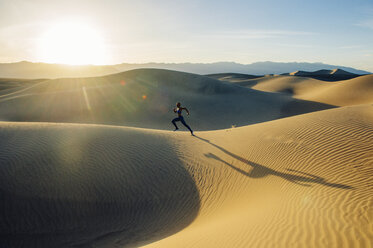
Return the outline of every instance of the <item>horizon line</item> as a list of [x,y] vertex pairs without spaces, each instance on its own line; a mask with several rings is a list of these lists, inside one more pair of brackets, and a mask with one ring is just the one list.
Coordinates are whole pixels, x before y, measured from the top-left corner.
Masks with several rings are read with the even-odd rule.
[[[226,61],[203,62],[192,62],[188,61],[182,62],[159,62],[154,61],[144,62],[125,62],[109,64],[69,64],[54,62],[33,61],[25,60],[17,60],[19,61],[5,62],[0,62],[0,64],[12,64],[25,62],[29,63],[40,64],[61,65],[72,66],[112,66],[124,64],[137,64],[135,65],[144,64],[153,64],[151,63],[158,64],[209,64],[226,63],[230,63],[244,65],[249,65],[259,63],[268,63],[266,62],[275,63],[288,63],[286,64],[295,63],[319,64],[332,65],[324,62],[318,61],[318,62],[296,61],[270,61],[272,60],[257,61],[249,63],[241,63],[239,62],[226,60]],[[349,66],[339,65],[340,66],[354,68]]]
[[250,63],[245,64],[234,61],[226,61],[204,62],[153,62],[155,61],[149,62],[125,62],[113,64],[71,64],[55,63],[30,61],[26,60],[19,60],[21,61],[9,62],[0,62],[0,65],[9,64],[25,63],[38,64],[54,65],[70,67],[81,67],[88,66],[97,67],[104,66],[102,67],[109,66],[116,66],[125,64],[134,65],[158,64],[172,65],[185,64],[193,64],[210,65],[222,63],[229,63],[233,64],[246,66],[261,63],[270,63],[293,64],[317,64],[329,66],[335,66],[334,69],[340,69],[343,67],[350,69],[362,71],[372,75],[373,72],[367,70],[349,66],[341,65],[328,64],[324,62],[314,62],[300,61],[302,62],[296,61],[287,62],[279,61],[258,61]]

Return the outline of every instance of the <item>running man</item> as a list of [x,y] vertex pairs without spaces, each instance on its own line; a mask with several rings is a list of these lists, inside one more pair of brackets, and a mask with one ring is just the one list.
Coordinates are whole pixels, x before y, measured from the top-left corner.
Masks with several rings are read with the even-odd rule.
[[187,108],[185,108],[181,107],[181,103],[179,101],[176,105],[176,108],[173,109],[174,113],[177,113],[178,115],[178,117],[173,119],[172,122],[175,127],[175,131],[179,129],[176,124],[175,122],[180,121],[184,126],[188,128],[191,133],[191,135],[195,135],[193,133],[193,131],[186,123],[182,115],[182,110],[185,110],[189,116],[189,114],[190,114]]

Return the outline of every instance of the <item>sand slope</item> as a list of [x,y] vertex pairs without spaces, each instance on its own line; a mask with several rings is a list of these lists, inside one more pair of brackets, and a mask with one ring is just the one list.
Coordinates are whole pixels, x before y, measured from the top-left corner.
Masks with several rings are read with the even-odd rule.
[[279,93],[286,93],[298,99],[306,100],[323,103],[335,106],[346,106],[373,103],[373,75],[365,75],[347,80],[343,80],[336,82],[327,82],[307,77],[289,76],[280,75],[276,76],[270,76],[253,79],[233,81],[227,80],[236,84],[242,86],[261,91]]
[[260,77],[254,78],[243,78],[245,77],[237,78],[233,78],[228,76],[223,77],[218,79],[220,80],[232,83],[245,87],[261,91],[283,93],[296,94],[305,90],[318,88],[324,86],[332,85],[332,82],[327,82],[315,79],[308,77],[303,77],[284,75],[268,75]]
[[196,138],[184,132],[177,133],[162,131],[108,126],[4,122],[0,124],[0,145],[5,148],[0,151],[1,169],[0,173],[1,205],[0,213],[1,247],[132,247],[162,239],[146,247],[370,247],[373,236],[373,105],[363,105],[322,111],[239,128],[198,133]]
[[294,71],[296,72],[281,74],[284,75],[288,75],[295,76],[312,78],[320,80],[329,81],[335,81],[346,80],[358,77],[361,75],[357,74],[351,73],[341,69],[335,69],[331,70],[321,69],[323,70],[312,71],[314,72],[302,71]]
[[179,231],[191,222],[199,211],[199,194],[193,179],[185,168],[169,140],[170,133],[135,129],[86,125],[28,123],[6,123],[0,123],[0,211],[0,248],[28,247],[117,247],[121,245],[137,246]]
[[315,79],[302,77],[288,76],[274,76],[272,77],[267,77],[256,81],[252,88],[258,90],[268,92],[287,93],[293,95],[295,97],[305,93],[309,93],[310,91],[319,90],[323,88],[328,86],[333,85],[333,83],[321,81]]
[[16,95],[31,88],[36,86],[40,83],[47,80],[43,79],[30,80],[22,79],[17,79],[1,78],[0,81],[0,98],[4,98],[9,97],[13,95]]
[[201,207],[198,218],[189,226],[181,232],[146,247],[370,247],[373,236],[372,222],[373,218],[373,106],[357,106],[324,111],[225,131],[206,132],[199,134],[198,142],[186,140],[180,136],[179,141],[185,163],[194,177],[200,193]]
[[[164,70],[142,69],[102,77],[29,81],[14,79],[0,79],[0,228],[0,247],[55,248],[70,247],[202,247],[372,247],[373,227],[373,74],[336,82],[329,82],[298,76],[269,76],[257,78],[226,74],[213,75],[216,79],[198,75]],[[171,129],[170,121],[174,116],[170,111],[176,101],[182,101],[191,111],[192,115],[186,121],[197,131],[195,138],[186,132],[174,132],[155,129]],[[129,125],[142,128],[123,127],[97,124]],[[74,122],[78,124],[40,122]],[[238,128],[228,128],[233,125],[242,126]],[[325,74],[342,74],[336,71]]]
[[205,75],[211,78],[217,79],[221,81],[227,81],[232,83],[245,81],[246,80],[254,79],[264,77],[262,76],[252,75],[236,73],[219,73],[215,74],[211,74]]
[[259,91],[242,87],[203,76],[192,74],[172,71],[152,69],[141,69],[103,77],[68,79],[59,79],[40,82],[27,89],[0,96],[0,120],[7,121],[65,122],[122,125],[158,129],[168,129],[173,128],[170,122],[175,116],[171,111],[178,100],[191,111],[193,118],[186,119],[195,130],[211,130],[231,127],[232,125],[241,126],[334,107],[326,104],[295,99],[290,96]]
[[324,87],[310,92],[299,95],[297,98],[311,100],[319,102],[331,104],[337,106],[343,106],[373,103],[373,75],[367,75],[348,80],[338,82],[333,84],[328,87]]

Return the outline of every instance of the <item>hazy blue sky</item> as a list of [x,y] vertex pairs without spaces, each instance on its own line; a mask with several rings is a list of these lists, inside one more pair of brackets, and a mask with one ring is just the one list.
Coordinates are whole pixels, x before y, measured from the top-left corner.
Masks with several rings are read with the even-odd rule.
[[323,0],[303,1],[289,0],[285,1],[271,0],[240,1],[236,0],[225,1],[213,0],[198,1],[158,0],[133,1],[119,0],[88,0],[84,1],[72,0],[57,1],[49,0],[0,0],[0,62],[10,62],[23,60],[38,61],[44,60],[39,54],[41,37],[56,23],[66,21],[83,23],[95,29],[105,43],[105,57],[97,63],[146,62],[200,62],[233,61],[241,63],[250,63],[258,61],[309,62],[321,62],[348,66],[373,71],[373,0]]

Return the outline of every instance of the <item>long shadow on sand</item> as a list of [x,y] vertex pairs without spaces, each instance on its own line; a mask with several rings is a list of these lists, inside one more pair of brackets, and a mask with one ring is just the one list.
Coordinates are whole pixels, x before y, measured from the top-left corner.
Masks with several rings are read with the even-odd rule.
[[246,164],[251,167],[251,171],[249,172],[236,167],[217,156],[211,153],[204,154],[207,157],[219,161],[225,164],[240,173],[251,178],[260,178],[265,177],[270,175],[277,176],[293,183],[307,187],[312,186],[307,183],[316,183],[321,185],[343,189],[353,189],[353,187],[347,185],[331,183],[325,179],[321,177],[307,173],[291,169],[286,169],[289,171],[301,174],[303,175],[298,175],[282,172],[277,171],[267,167],[253,162],[243,158],[235,154],[230,152],[222,147],[210,142],[209,140],[196,136],[194,137],[215,147],[223,152],[228,155]]

